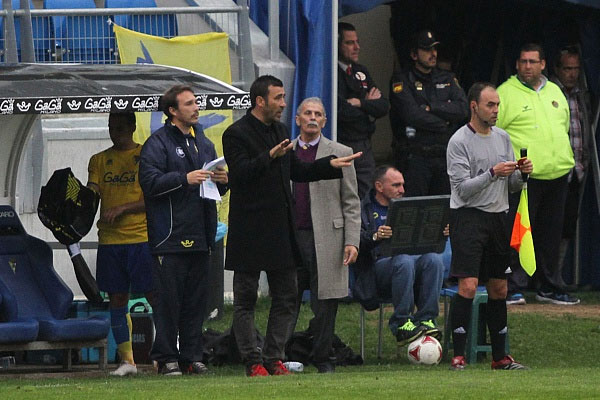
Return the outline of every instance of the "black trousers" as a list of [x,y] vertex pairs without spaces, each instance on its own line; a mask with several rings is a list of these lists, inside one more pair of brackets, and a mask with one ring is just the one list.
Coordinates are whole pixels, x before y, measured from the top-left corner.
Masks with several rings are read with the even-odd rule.
[[[534,278],[533,287],[545,292],[552,291],[563,291],[564,287],[559,262],[560,245],[563,229],[563,220],[565,203],[568,189],[568,174],[556,179],[550,180],[541,180],[529,178],[528,183],[529,213],[536,258],[536,272],[533,277]],[[509,291],[517,291],[528,286],[528,276],[520,266],[517,253],[513,252],[513,261],[511,267],[513,272],[509,277]],[[510,203],[509,218],[513,222],[521,193],[516,193],[509,196]]]
[[[152,359],[161,363],[178,361],[184,364],[202,360],[203,350],[202,331],[208,292],[208,272],[209,256],[207,252],[183,254],[169,254],[155,257],[152,271],[155,290],[155,298],[153,308],[153,313],[156,335],[151,354]],[[179,350],[176,344],[179,335]]]
[[359,199],[363,199],[364,197],[373,186],[373,177],[376,166],[370,140],[366,139],[367,140],[355,141],[339,141],[345,145],[351,147],[354,153],[359,152],[363,153],[361,157],[354,160],[354,166],[355,168],[358,186]]
[[282,270],[266,271],[270,293],[272,299],[263,349],[258,348],[256,338],[256,331],[254,321],[254,312],[257,299],[257,294],[260,271],[241,272],[235,270],[233,280],[234,302],[233,328],[236,341],[242,360],[247,366],[259,363],[271,363],[285,358],[285,345],[290,334],[294,320],[297,291],[296,269]]
[[406,183],[405,188],[405,197],[437,195],[450,194],[450,187],[449,178],[447,174],[447,166],[445,157],[433,158],[435,157],[426,157],[415,154],[411,154],[406,161],[404,170],[401,170],[405,178]]
[[296,308],[296,318],[294,322],[294,326],[296,325],[298,316],[300,309],[303,290],[310,289],[311,294],[310,303],[314,316],[310,321],[308,331],[313,335],[313,346],[311,354],[312,361],[316,363],[329,362],[332,355],[332,345],[335,329],[335,325],[338,306],[338,299],[318,299],[318,273],[313,230],[299,230],[296,236],[303,259],[304,265],[298,269],[298,294]]

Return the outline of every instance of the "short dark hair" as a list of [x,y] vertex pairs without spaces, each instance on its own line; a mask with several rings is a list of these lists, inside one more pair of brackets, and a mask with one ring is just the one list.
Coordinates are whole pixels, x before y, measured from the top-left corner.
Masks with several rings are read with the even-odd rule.
[[554,66],[557,68],[561,67],[561,60],[563,55],[566,55],[577,56],[581,62],[581,56],[578,45],[567,45],[560,49],[557,54],[555,58]]
[[121,119],[122,122],[128,125],[132,125],[135,126],[136,124],[136,117],[134,112],[124,112],[118,113],[112,112],[109,114],[109,118],[117,118]]
[[467,95],[468,102],[470,105],[471,101],[474,101],[478,104],[481,96],[481,92],[485,89],[489,87],[489,88],[496,89],[495,85],[489,82],[475,82],[470,88]]
[[268,94],[269,90],[269,86],[283,87],[283,84],[281,80],[271,75],[262,75],[255,80],[252,84],[250,89],[251,109],[255,108],[256,104],[256,99],[258,96],[263,97],[266,101]]
[[393,169],[397,169],[393,166],[388,164],[383,164],[376,168],[373,175],[373,187],[375,187],[375,182],[381,182],[388,170]]
[[177,96],[182,93],[188,91],[194,93],[191,87],[186,85],[174,85],[164,93],[160,101],[160,108],[170,121],[172,117],[171,113],[169,112],[169,108],[172,107],[178,110],[178,105]]
[[545,53],[541,45],[540,45],[536,43],[527,43],[523,45],[522,45],[520,49],[519,56],[520,58],[520,54],[523,52],[537,51],[541,60],[545,60]]
[[339,22],[338,25],[338,46],[340,46],[344,37],[344,31],[356,31],[356,30],[355,26],[349,23],[345,22]]

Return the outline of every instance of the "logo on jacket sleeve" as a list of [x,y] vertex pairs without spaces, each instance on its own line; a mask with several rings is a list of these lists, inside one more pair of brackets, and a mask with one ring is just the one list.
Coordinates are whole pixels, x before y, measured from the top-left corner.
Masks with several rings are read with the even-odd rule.
[[396,82],[394,83],[393,84],[393,92],[396,93],[401,93],[403,90],[403,82]]
[[15,259],[11,258],[8,262],[10,267],[13,272],[13,274],[16,274],[16,271],[17,263]]
[[182,246],[185,248],[189,248],[193,246],[194,242],[193,240],[191,241],[186,239],[185,241],[181,241]]
[[183,158],[185,157],[185,153],[183,149],[181,147],[177,147],[175,150],[178,157]]

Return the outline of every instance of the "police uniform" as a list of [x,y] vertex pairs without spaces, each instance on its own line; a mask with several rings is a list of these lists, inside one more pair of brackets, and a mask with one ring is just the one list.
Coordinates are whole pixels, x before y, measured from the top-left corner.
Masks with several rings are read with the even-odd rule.
[[[349,72],[338,65],[338,132],[337,141],[352,148],[354,152],[362,151],[363,155],[354,161],[357,177],[359,194],[361,198],[367,193],[372,184],[372,177],[375,167],[375,163],[372,151],[370,138],[375,131],[375,120],[386,115],[389,109],[389,101],[383,97],[372,100],[365,99],[368,92],[376,86],[365,66],[355,63],[351,63]],[[346,101],[351,98],[357,98],[362,102],[360,107],[353,106]]]
[[[394,160],[406,179],[406,196],[414,196],[436,194],[448,194],[450,190],[446,169],[445,153],[449,138],[466,119],[468,115],[467,99],[454,74],[434,67],[428,75],[413,67],[406,71],[394,74],[391,80],[390,95],[391,109],[390,116],[394,137]],[[430,33],[428,37],[418,37],[418,47],[428,49],[438,44]]]

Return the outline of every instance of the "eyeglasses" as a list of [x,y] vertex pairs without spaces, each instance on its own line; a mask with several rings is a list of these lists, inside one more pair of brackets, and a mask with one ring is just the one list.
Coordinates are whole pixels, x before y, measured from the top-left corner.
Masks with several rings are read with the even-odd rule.
[[522,65],[529,64],[533,65],[541,63],[541,60],[522,59],[521,59],[519,59],[518,62],[520,64],[524,64]]

